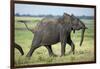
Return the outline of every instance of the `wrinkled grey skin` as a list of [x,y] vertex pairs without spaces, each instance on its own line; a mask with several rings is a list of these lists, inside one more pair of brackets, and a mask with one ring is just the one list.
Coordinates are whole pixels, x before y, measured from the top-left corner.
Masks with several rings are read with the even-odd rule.
[[22,50],[21,46],[15,43],[13,44],[15,44],[15,48],[17,48],[21,54],[22,55],[24,55],[24,51]]
[[[45,18],[42,20],[40,22],[34,30],[29,29],[26,24],[26,23],[22,21],[26,26],[28,30],[32,31],[34,34],[34,36],[30,50],[26,56],[29,57],[31,57],[33,52],[38,48],[41,46],[45,46],[48,50],[49,55],[52,56],[56,56],[53,52],[51,46],[51,45],[55,44],[59,42],[61,42],[61,56],[65,55],[65,51],[66,43],[70,45],[71,46],[71,50],[73,53],[73,54],[75,53],[74,48],[75,50],[75,46],[72,40],[71,39],[71,32],[72,30],[75,34],[75,30],[79,30],[82,29],[82,33],[80,45],[81,47],[84,37],[84,33],[86,28],[84,23],[78,19],[78,18],[73,15],[69,16],[71,15],[64,13],[62,17],[57,18],[51,17],[53,18]],[[19,22],[21,22],[20,20]]]

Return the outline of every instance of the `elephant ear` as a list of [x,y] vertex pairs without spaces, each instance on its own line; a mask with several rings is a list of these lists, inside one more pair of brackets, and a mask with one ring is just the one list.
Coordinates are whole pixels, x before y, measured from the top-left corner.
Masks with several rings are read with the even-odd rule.
[[63,19],[64,23],[71,23],[71,16],[69,14],[65,13],[63,15]]
[[75,23],[73,21],[76,19],[74,15],[72,13],[71,18],[72,23]]

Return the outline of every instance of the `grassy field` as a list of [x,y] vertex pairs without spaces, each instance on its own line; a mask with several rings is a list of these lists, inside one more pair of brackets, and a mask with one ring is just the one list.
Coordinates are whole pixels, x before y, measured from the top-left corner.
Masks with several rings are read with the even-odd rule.
[[76,31],[76,33],[75,34],[71,33],[73,42],[75,43],[75,55],[71,54],[73,53],[69,54],[68,53],[70,50],[71,49],[69,45],[66,45],[66,53],[65,53],[66,55],[62,57],[60,57],[61,51],[61,47],[60,43],[58,43],[54,45],[52,45],[53,51],[54,53],[58,55],[58,57],[49,57],[48,52],[48,50],[44,47],[42,46],[36,50],[35,51],[30,59],[29,59],[26,57],[25,57],[29,50],[31,46],[32,40],[34,38],[34,34],[33,34],[29,31],[28,31],[23,23],[16,22],[19,20],[29,20],[32,22],[26,24],[31,28],[34,28],[36,25],[41,19],[41,18],[25,17],[15,17],[15,42],[19,44],[23,48],[25,55],[23,56],[22,57],[20,53],[16,48],[15,51],[15,64],[16,66],[27,65],[43,64],[63,63],[67,63],[80,62],[90,61],[94,61],[94,21],[92,20],[82,20],[88,28],[85,33],[85,37],[83,43],[81,47],[79,45],[81,37],[80,38],[81,33],[81,29],[80,31]]

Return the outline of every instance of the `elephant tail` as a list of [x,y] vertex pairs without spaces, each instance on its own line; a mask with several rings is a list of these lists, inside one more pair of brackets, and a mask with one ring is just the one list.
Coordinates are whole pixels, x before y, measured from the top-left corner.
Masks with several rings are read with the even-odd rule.
[[33,33],[34,33],[34,30],[29,28],[26,23],[30,22],[28,21],[20,20],[17,22],[21,22],[24,23],[27,29]]
[[19,45],[15,43],[15,48],[16,48],[20,51],[21,55],[24,55],[24,52],[20,45]]

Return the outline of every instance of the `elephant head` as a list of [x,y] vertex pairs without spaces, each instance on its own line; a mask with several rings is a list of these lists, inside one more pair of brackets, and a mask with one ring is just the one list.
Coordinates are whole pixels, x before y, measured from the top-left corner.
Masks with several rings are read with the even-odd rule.
[[71,15],[64,13],[63,18],[64,16],[64,23],[69,23],[70,25],[71,31],[72,29],[75,34],[75,30],[79,30],[82,29],[81,38],[80,45],[81,47],[84,37],[85,28],[86,30],[87,28],[83,22],[78,18],[73,15],[69,16]]

